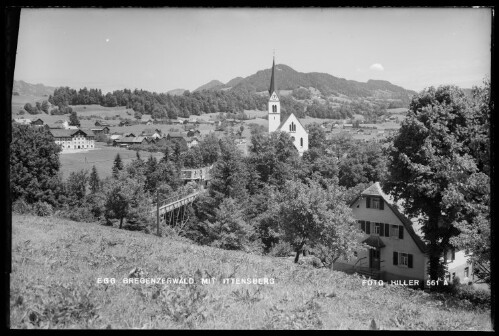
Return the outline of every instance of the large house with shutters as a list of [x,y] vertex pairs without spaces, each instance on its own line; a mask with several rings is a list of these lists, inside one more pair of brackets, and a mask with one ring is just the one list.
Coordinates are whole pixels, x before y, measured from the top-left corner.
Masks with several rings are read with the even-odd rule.
[[297,117],[292,112],[287,118],[281,122],[280,109],[280,102],[275,85],[275,61],[274,59],[272,67],[271,79],[269,91],[270,97],[268,103],[268,111],[269,133],[276,131],[287,132],[291,137],[294,145],[301,157],[304,151],[308,150],[308,134],[307,132]]
[[[391,198],[382,191],[379,182],[376,182],[360,194],[350,205],[353,215],[357,219],[360,230],[364,232],[361,242],[367,247],[356,252],[353,259],[347,260],[339,260],[333,265],[333,269],[351,273],[355,272],[376,279],[386,281],[401,281],[418,280],[421,287],[425,286],[428,279],[428,267],[427,246],[413,227],[413,223],[399,211],[397,207],[392,203]],[[449,250],[442,258],[448,267],[446,278],[450,282],[456,275],[463,284],[466,278],[473,282],[472,265],[468,263],[464,251]]]
[[417,280],[422,287],[427,277],[427,266],[426,245],[413,229],[412,222],[400,212],[395,206],[391,204],[388,197],[382,192],[379,183],[375,183],[360,194],[350,205],[354,216],[358,221],[359,228],[364,232],[362,242],[369,246],[364,249],[357,251],[354,258],[350,260],[339,260],[333,265],[334,269],[349,272],[356,272],[377,279],[386,281],[397,280]]
[[50,133],[53,135],[55,143],[61,146],[62,152],[95,149],[95,135],[90,131],[84,131],[80,129],[75,130],[71,129],[50,129]]

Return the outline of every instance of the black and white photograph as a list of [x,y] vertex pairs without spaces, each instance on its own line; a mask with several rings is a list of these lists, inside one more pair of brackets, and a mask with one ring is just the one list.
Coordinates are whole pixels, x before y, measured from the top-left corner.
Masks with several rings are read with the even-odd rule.
[[9,283],[7,324],[10,329],[112,329],[389,330],[494,331],[491,226],[491,112],[494,106],[491,89],[494,7],[470,7],[192,8],[158,7],[88,8],[11,8],[7,69],[7,166]]

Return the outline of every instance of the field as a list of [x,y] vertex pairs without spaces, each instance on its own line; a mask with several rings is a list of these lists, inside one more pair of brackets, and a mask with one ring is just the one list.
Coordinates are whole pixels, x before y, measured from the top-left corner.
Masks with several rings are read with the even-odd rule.
[[[481,310],[449,299],[435,297],[422,291],[395,286],[365,286],[361,277],[305,265],[296,265],[288,258],[274,258],[193,245],[179,238],[149,235],[106,227],[93,223],[78,223],[61,219],[14,215],[12,219],[12,269],[10,285],[10,328],[95,328],[99,329],[142,328],[174,329],[179,328],[224,329],[355,329],[476,330],[491,331],[490,310]],[[154,279],[193,279],[193,284],[156,284],[124,283],[123,279],[134,277]],[[223,283],[224,278],[268,278],[268,284],[242,284]],[[116,283],[97,283],[101,278],[114,278]],[[200,279],[215,279],[208,284],[202,284]]]
[[[95,165],[100,178],[111,176],[113,163],[118,152],[125,166],[137,157],[135,151],[117,147],[108,146],[102,143],[96,142],[96,149],[78,153],[66,153],[60,154],[61,171],[65,180],[71,172],[77,172],[81,170],[86,170],[91,171],[93,165]],[[140,153],[142,159],[147,160],[151,154],[159,160],[159,159],[163,157],[163,153],[153,153],[142,151]]]

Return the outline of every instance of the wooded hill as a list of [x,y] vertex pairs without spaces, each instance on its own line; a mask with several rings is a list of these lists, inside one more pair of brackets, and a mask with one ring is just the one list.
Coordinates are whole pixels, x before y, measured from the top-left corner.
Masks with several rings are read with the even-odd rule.
[[[370,80],[366,83],[336,77],[330,74],[317,72],[305,73],[299,72],[284,64],[277,64],[276,69],[277,85],[280,90],[293,90],[302,87],[307,89],[311,87],[317,89],[324,96],[337,96],[344,95],[351,98],[364,97],[375,97],[391,99],[400,99],[404,103],[408,103],[411,96],[417,93],[414,91],[405,89],[401,87],[382,80]],[[204,89],[211,90],[219,90],[223,88],[229,88],[233,89],[242,88],[249,91],[255,92],[259,92],[268,90],[271,73],[271,69],[261,70],[245,78],[237,77],[233,79],[224,85],[218,81],[212,81],[198,88],[194,91],[199,91]]]

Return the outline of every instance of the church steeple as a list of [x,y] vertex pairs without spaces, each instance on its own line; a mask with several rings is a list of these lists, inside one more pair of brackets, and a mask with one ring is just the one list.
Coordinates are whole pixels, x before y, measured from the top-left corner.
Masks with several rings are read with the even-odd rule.
[[270,84],[269,93],[271,95],[274,93],[275,89],[275,85],[274,81],[275,75],[274,77],[275,67],[275,58],[274,56],[273,61],[271,76],[271,80]]

